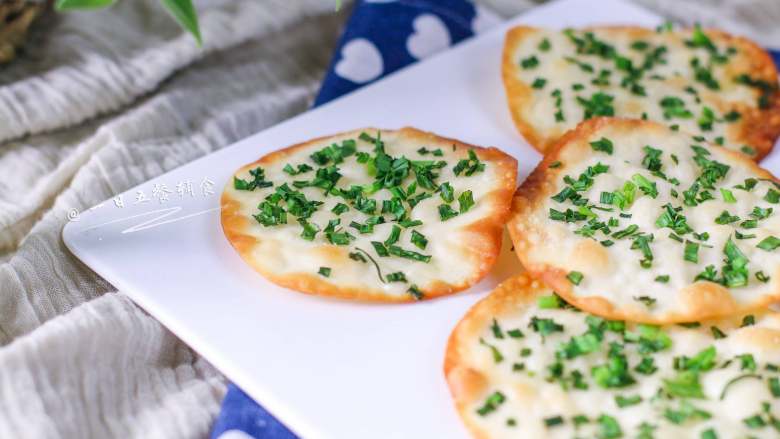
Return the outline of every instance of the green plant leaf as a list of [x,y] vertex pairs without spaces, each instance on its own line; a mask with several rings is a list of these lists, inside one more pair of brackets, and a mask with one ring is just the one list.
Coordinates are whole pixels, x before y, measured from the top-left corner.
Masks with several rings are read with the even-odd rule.
[[55,4],[55,9],[59,11],[75,10],[80,9],[95,9],[107,7],[115,3],[115,0],[57,0]]
[[193,5],[191,0],[161,0],[162,5],[166,8],[181,27],[190,32],[197,41],[199,46],[202,44],[202,40],[198,22],[197,13]]

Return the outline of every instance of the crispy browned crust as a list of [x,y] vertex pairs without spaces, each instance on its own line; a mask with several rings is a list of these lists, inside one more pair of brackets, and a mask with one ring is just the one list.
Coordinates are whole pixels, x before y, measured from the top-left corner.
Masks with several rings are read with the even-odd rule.
[[[511,200],[516,187],[517,163],[515,159],[496,148],[475,146],[453,139],[442,137],[410,127],[405,127],[395,131],[409,137],[418,139],[422,142],[439,142],[451,145],[465,157],[467,151],[473,149],[482,161],[489,162],[497,167],[501,180],[496,189],[486,194],[482,201],[491,205],[491,213],[485,217],[461,228],[463,235],[462,253],[453,257],[467,258],[473,262],[474,271],[467,280],[459,284],[451,284],[440,280],[427,287],[421,289],[426,300],[455,293],[466,289],[477,283],[488,274],[500,253],[503,228],[510,214]],[[368,287],[357,288],[341,286],[324,278],[308,273],[279,274],[267,269],[251,255],[253,248],[259,244],[259,240],[246,232],[251,220],[239,212],[239,203],[224,190],[221,199],[221,224],[225,236],[245,262],[270,281],[280,286],[308,294],[369,302],[415,302],[414,298],[409,295],[389,295],[379,289]],[[352,134],[356,136],[365,131],[379,131],[386,133],[394,131],[374,128],[365,128],[322,137],[272,152],[238,170],[236,176],[258,166],[265,166],[282,161],[299,149],[306,148],[329,138]],[[348,251],[343,247],[325,244],[317,250],[327,252],[335,259],[348,261]]]
[[[528,256],[534,251],[533,246],[526,238],[529,233],[545,235],[544,225],[535,225],[526,221],[530,213],[536,210],[545,200],[556,192],[556,186],[561,177],[562,168],[549,168],[550,164],[558,160],[563,149],[576,146],[580,140],[590,138],[595,132],[608,125],[621,125],[625,128],[637,130],[648,126],[669,130],[661,124],[649,121],[614,118],[595,118],[581,123],[574,129],[562,136],[516,192],[513,200],[512,215],[508,223],[508,229],[518,257],[529,274],[550,286],[571,304],[590,313],[611,319],[660,324],[685,322],[724,317],[762,309],[780,300],[780,291],[774,291],[755,303],[738,305],[727,288],[711,282],[699,281],[691,284],[679,292],[691,312],[666,314],[659,316],[650,314],[643,308],[620,308],[601,296],[595,295],[584,297],[576,296],[563,268],[544,264],[533,263]],[[710,144],[711,149],[719,149],[755,172],[758,177],[775,181],[780,181],[743,154]]]
[[[780,89],[776,88],[774,92],[770,95],[768,108],[764,109],[742,105],[733,105],[725,111],[735,110],[740,112],[742,116],[742,123],[731,125],[737,132],[733,135],[743,143],[752,146],[756,151],[754,158],[757,162],[770,153],[780,135]],[[750,39],[740,36],[735,36],[717,29],[706,29],[707,34],[716,39],[738,47],[745,53],[749,64],[736,66],[731,74],[735,76],[748,72],[753,78],[762,80],[770,84],[778,84],[778,70],[772,58],[766,50]],[[759,93],[755,93],[757,99]]]
[[526,36],[537,31],[537,28],[525,26],[518,26],[507,31],[502,57],[501,71],[510,113],[515,126],[527,142],[538,151],[543,153],[550,148],[556,139],[546,137],[524,119],[521,110],[531,99],[531,87],[517,77],[515,63],[513,56],[518,47]]
[[460,321],[450,335],[446,349],[443,369],[455,406],[464,422],[475,438],[489,438],[488,434],[473,423],[467,413],[468,408],[484,398],[488,382],[483,373],[470,367],[471,362],[467,351],[470,341],[478,338],[480,333],[493,319],[525,307],[538,295],[551,289],[523,274],[508,279],[500,284],[487,296],[474,305]]
[[[526,26],[517,26],[507,31],[502,57],[501,71],[511,116],[518,130],[530,145],[540,152],[545,153],[559,140],[557,135],[549,136],[539,131],[524,118],[521,110],[530,102],[532,91],[530,86],[518,78],[516,72],[516,61],[512,58],[517,48],[525,38],[542,29]],[[741,121],[730,126],[730,133],[735,143],[748,145],[754,148],[756,153],[752,158],[757,161],[768,155],[780,135],[780,89],[776,88],[769,98],[768,108],[762,109],[742,104],[721,103],[720,110],[725,113],[733,109],[741,113]],[[769,53],[751,40],[744,37],[732,35],[716,29],[706,29],[708,36],[725,44],[739,47],[746,55],[750,65],[738,65],[733,68],[733,76],[743,73],[749,73],[753,78],[777,85],[778,71]],[[587,28],[593,30],[608,29],[626,32],[638,38],[648,34],[655,34],[654,30],[633,26],[603,26]],[[758,99],[758,91],[754,95]]]

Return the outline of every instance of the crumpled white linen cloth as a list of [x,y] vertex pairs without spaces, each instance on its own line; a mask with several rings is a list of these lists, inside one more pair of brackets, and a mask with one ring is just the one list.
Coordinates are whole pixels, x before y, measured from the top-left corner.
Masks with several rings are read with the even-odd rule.
[[[154,0],[125,0],[106,11],[62,14],[47,18],[31,37],[27,52],[9,66],[0,67],[0,438],[186,438],[207,436],[225,389],[225,377],[124,296],[68,253],[59,235],[71,212],[82,211],[125,190],[307,109],[330,60],[341,25],[349,12],[349,3],[336,13],[334,0],[197,0],[205,45],[199,50],[189,35],[176,28]],[[685,16],[685,11],[698,11],[702,22],[749,34],[766,43],[780,42],[780,3],[775,0],[636,0],[690,22],[698,16]],[[508,17],[538,3],[530,0],[483,0],[484,4]]]

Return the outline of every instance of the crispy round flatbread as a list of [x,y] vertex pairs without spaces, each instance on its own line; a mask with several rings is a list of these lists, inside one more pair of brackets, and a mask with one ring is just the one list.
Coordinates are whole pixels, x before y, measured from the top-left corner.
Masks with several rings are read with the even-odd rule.
[[386,130],[367,128],[313,140],[270,153],[237,171],[223,192],[221,221],[225,236],[246,262],[273,283],[305,293],[367,301],[400,302],[419,300],[450,294],[468,288],[487,274],[499,254],[503,227],[507,219],[516,182],[517,166],[513,158],[495,148],[482,148],[414,129]]
[[606,320],[575,309],[554,295],[549,287],[521,275],[508,280],[470,310],[453,331],[447,347],[444,370],[457,410],[475,438],[707,438],[777,437],[780,432],[780,315],[773,313],[749,315],[691,325],[657,326]]
[[730,315],[759,308],[780,299],[780,187],[772,175],[740,153],[697,141],[691,136],[648,121],[601,118],[584,122],[561,139],[514,195],[513,214],[508,227],[518,257],[529,272],[544,281],[577,307],[608,318],[659,323],[684,322]]
[[633,27],[598,27],[583,29],[550,30],[520,26],[507,32],[502,64],[502,72],[511,114],[521,134],[539,151],[544,152],[564,133],[585,119],[601,116],[649,119],[673,126],[759,159],[769,153],[780,133],[780,93],[778,89],[778,72],[769,54],[750,40],[715,30],[690,29],[672,30],[665,27],[655,30]]

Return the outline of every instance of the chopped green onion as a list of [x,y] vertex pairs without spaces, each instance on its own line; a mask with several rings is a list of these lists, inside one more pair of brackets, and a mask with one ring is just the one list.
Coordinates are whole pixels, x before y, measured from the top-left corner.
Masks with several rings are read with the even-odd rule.
[[441,204],[443,205],[439,205],[438,210],[441,220],[444,221],[448,220],[457,216],[458,212],[452,209],[450,205],[446,204]]
[[560,416],[555,416],[553,417],[549,417],[544,419],[545,426],[548,427],[552,427],[561,425],[564,423],[564,419]]
[[411,285],[407,291],[415,300],[422,300],[424,297],[424,293],[415,285]]
[[571,271],[566,276],[569,281],[575,285],[579,285],[582,280],[584,276],[581,272],[575,271]]
[[757,248],[767,251],[772,251],[779,247],[780,247],[780,239],[774,236],[770,235],[757,244]]
[[613,144],[611,140],[603,137],[597,141],[589,142],[594,151],[600,151],[605,152],[609,155],[613,154]]
[[481,407],[476,410],[477,414],[481,416],[485,416],[497,410],[499,406],[505,402],[506,398],[500,391],[497,391],[488,396],[488,397]]
[[521,60],[520,64],[523,69],[530,69],[535,67],[538,66],[539,62],[538,58],[536,56],[532,56]]
[[447,203],[451,203],[454,199],[454,190],[449,182],[443,182],[437,190],[440,194],[440,198]]
[[733,194],[733,192],[729,190],[724,188],[720,188],[720,190],[723,200],[728,203],[736,203],[736,199]]
[[638,301],[642,303],[648,308],[653,308],[655,305],[657,300],[654,298],[647,296],[640,296],[638,297],[634,297],[634,300]]
[[384,242],[384,245],[389,246],[398,242],[400,238],[401,231],[401,227],[398,226],[393,224],[390,235],[388,237]]
[[473,197],[472,190],[467,190],[462,193],[458,198],[459,206],[459,213],[465,213],[473,207],[475,203]]
[[413,244],[420,249],[423,250],[427,247],[428,241],[426,237],[422,234],[418,232],[415,230],[412,231],[411,240],[412,244]]
[[711,326],[710,330],[712,335],[715,339],[719,339],[726,338],[726,334],[717,327],[715,326]]
[[768,381],[768,385],[771,393],[775,398],[780,398],[780,379],[777,377],[771,377]]
[[554,309],[561,308],[561,304],[560,300],[557,295],[547,295],[543,296],[539,296],[537,300],[537,304],[540,309]]
[[684,251],[684,260],[695,263],[698,263],[698,256],[699,244],[691,241],[686,241]]
[[620,395],[616,395],[615,400],[618,407],[622,408],[638,404],[642,401],[642,397],[639,395],[635,395],[627,397]]
[[404,273],[402,272],[393,272],[395,273],[390,273],[385,276],[387,282],[402,282],[406,284],[407,280]]
[[416,261],[428,263],[431,259],[433,257],[429,255],[425,255],[412,251],[406,250],[394,245],[389,245],[388,250],[391,255],[400,257]]
[[537,78],[533,81],[532,86],[532,88],[539,89],[543,89],[547,82],[547,80],[543,78]]

